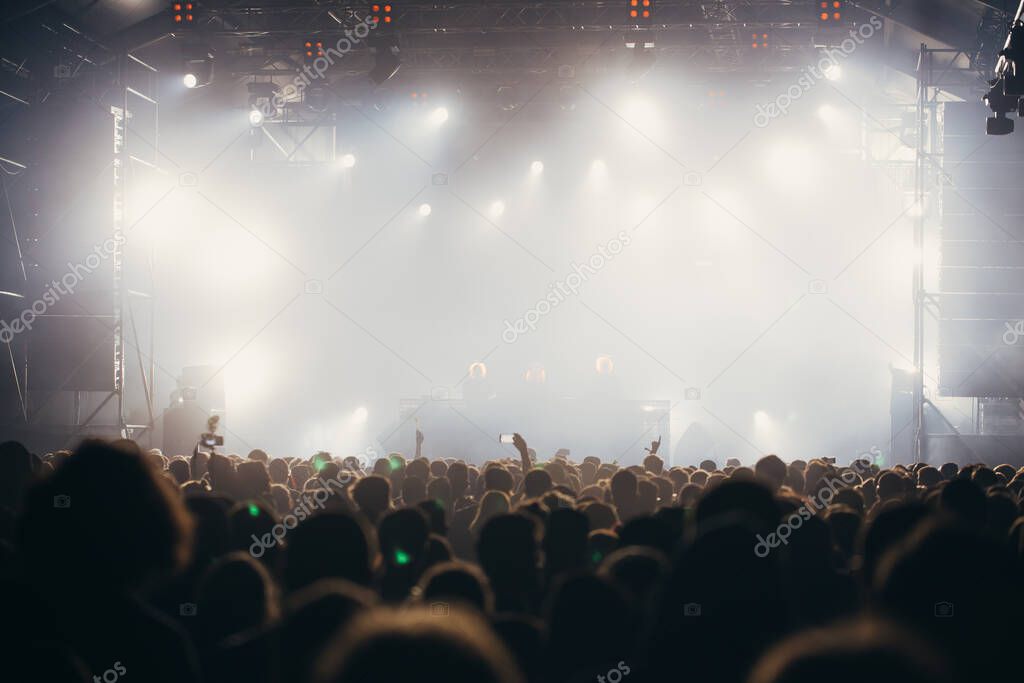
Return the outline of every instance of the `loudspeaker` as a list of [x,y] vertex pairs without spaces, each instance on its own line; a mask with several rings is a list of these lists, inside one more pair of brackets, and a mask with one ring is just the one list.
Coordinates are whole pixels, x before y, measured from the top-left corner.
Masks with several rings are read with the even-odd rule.
[[943,396],[988,397],[1024,397],[1024,243],[1024,226],[1020,219],[1024,212],[1024,195],[1019,191],[1024,174],[1024,139],[1019,136],[995,141],[986,137],[979,123],[987,113],[982,105],[971,103],[946,103],[943,109],[943,158],[951,177],[941,190],[941,239],[939,349],[939,393]]
[[162,451],[166,456],[183,455],[187,456],[191,454],[201,434],[205,432],[209,415],[196,401],[189,400],[172,405],[166,412],[162,418],[163,430]]

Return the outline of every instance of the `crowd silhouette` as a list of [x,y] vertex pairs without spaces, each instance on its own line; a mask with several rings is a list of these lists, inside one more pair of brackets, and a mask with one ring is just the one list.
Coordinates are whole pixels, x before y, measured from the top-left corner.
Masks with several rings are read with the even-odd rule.
[[771,454],[746,464],[736,460],[667,466],[653,442],[640,466],[620,466],[592,456],[573,462],[565,451],[540,459],[517,434],[516,456],[476,465],[424,452],[420,433],[412,459],[396,453],[370,461],[321,453],[306,458],[274,457],[258,449],[245,456],[212,453],[166,454],[126,441],[86,440],[73,450],[34,455],[17,442],[0,444],[0,571],[9,680],[286,683],[394,683],[416,679],[454,683],[544,683],[674,681],[704,683],[988,682],[1024,679],[1014,648],[1024,633],[1024,469],[1000,466],[838,464],[826,458],[786,462]]

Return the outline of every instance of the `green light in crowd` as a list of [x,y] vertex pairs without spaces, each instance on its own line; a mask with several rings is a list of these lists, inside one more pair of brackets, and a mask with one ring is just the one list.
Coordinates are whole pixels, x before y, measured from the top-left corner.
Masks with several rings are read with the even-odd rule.
[[600,563],[603,558],[602,554],[599,552],[594,552],[592,555],[592,561],[595,565]]
[[397,565],[405,565],[409,564],[410,560],[409,554],[400,549],[395,551],[395,561]]
[[253,517],[258,517],[260,512],[259,507],[254,503],[248,503],[248,510],[249,514]]
[[389,467],[391,471],[396,471],[402,466],[398,458],[389,458]]

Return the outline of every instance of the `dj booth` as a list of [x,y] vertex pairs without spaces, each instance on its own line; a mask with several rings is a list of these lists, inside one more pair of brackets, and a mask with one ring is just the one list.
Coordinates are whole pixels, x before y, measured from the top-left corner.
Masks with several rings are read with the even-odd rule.
[[399,420],[377,437],[384,449],[411,455],[415,447],[415,432],[418,427],[424,434],[423,454],[429,457],[452,457],[478,464],[490,459],[519,456],[510,444],[499,444],[499,434],[519,432],[541,460],[548,460],[559,448],[569,449],[571,458],[577,462],[590,455],[624,465],[639,464],[646,455],[644,448],[661,436],[665,458],[670,450],[670,402],[666,400],[641,401],[600,398],[543,397],[502,399],[498,397],[472,401],[426,396],[416,399],[401,399],[399,407]]

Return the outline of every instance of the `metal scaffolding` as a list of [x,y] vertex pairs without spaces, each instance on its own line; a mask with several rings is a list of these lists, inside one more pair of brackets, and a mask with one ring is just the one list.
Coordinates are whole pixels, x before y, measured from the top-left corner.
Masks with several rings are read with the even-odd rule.
[[[150,313],[148,336],[149,347],[148,362],[141,348],[142,344],[134,311],[133,300],[141,300],[153,305],[153,295],[129,288],[126,278],[125,246],[129,229],[127,222],[129,194],[129,179],[133,162],[159,169],[154,164],[131,154],[129,148],[129,124],[133,117],[132,100],[144,102],[158,110],[158,101],[127,84],[125,62],[129,59],[156,74],[156,69],[125,53],[117,59],[117,86],[120,93],[120,106],[110,106],[113,128],[113,164],[111,240],[114,246],[111,254],[113,295],[113,354],[112,363],[113,379],[112,388],[89,415],[76,425],[74,436],[78,436],[91,427],[111,427],[123,438],[137,439],[153,429],[155,421],[153,390],[156,364],[154,356],[154,316]],[[130,375],[128,346],[134,348],[138,370],[138,376],[148,417],[146,424],[131,424],[126,407],[129,394],[128,379]],[[108,425],[95,423],[102,411],[113,400],[115,404],[115,421]],[[146,263],[152,284],[152,257]],[[154,134],[154,145],[159,138]],[[155,115],[156,126],[159,119]]]
[[959,90],[967,97],[984,81],[965,50],[949,48],[931,48],[921,43],[917,62],[916,139],[914,174],[914,202],[916,207],[913,237],[915,259],[913,275],[914,344],[913,361],[915,372],[913,378],[913,456],[916,461],[926,461],[928,435],[924,408],[929,407],[954,435],[959,437],[959,431],[939,410],[925,391],[925,377],[927,369],[926,346],[929,318],[936,323],[940,318],[938,293],[927,290],[925,278],[925,240],[930,204],[939,204],[942,183],[949,179],[943,167],[943,144],[942,117],[943,95]]

